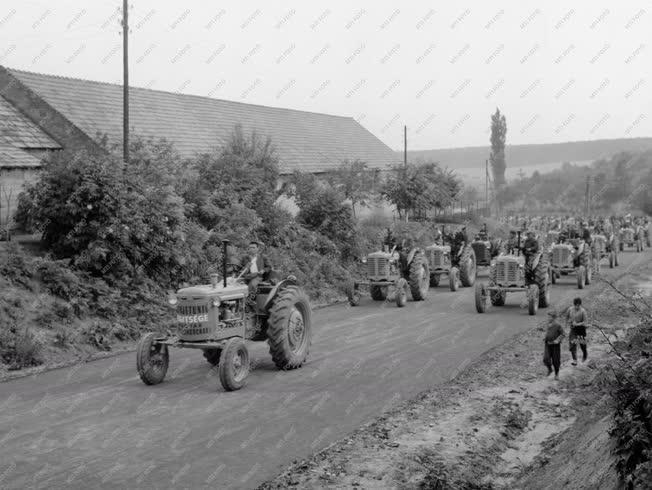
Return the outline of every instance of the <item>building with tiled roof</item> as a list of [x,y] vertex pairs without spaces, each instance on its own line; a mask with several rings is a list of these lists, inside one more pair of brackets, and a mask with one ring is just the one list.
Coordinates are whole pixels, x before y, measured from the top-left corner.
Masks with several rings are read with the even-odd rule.
[[[297,170],[315,173],[325,172],[338,166],[345,160],[363,159],[373,169],[386,169],[399,161],[393,151],[352,118],[244,103],[135,87],[129,87],[130,133],[147,138],[164,138],[173,143],[182,157],[189,158],[221,146],[229,139],[236,125],[241,125],[245,133],[255,130],[261,136],[270,137],[278,155],[282,174],[289,174]],[[8,69],[0,65],[0,199],[4,188],[11,187],[14,202],[24,181],[33,178],[47,152],[67,148],[95,146],[103,134],[116,143],[122,142],[122,85],[112,84]],[[0,208],[0,218],[5,218],[6,207]]]

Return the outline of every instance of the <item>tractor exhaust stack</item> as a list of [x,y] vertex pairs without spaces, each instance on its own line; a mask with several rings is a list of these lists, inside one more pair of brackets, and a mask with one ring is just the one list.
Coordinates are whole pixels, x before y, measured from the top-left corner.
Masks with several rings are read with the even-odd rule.
[[225,240],[222,240],[223,248],[222,272],[223,274],[223,285],[225,289],[227,286],[227,278],[228,248],[228,244],[231,242],[227,239],[223,239]]

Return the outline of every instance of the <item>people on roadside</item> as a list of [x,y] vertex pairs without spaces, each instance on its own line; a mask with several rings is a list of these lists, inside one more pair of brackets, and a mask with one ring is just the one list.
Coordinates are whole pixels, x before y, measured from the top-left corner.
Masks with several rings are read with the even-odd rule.
[[570,327],[569,340],[569,347],[572,357],[572,365],[577,366],[577,346],[579,345],[583,354],[582,362],[585,362],[588,356],[586,333],[586,329],[588,322],[588,313],[582,306],[582,299],[578,297],[573,300],[573,305],[567,310],[567,322]]
[[543,361],[548,369],[548,376],[554,371],[556,380],[559,380],[559,372],[561,361],[561,341],[565,335],[563,327],[558,318],[558,313],[555,309],[551,309],[548,313],[549,317],[549,321],[544,339],[544,352]]

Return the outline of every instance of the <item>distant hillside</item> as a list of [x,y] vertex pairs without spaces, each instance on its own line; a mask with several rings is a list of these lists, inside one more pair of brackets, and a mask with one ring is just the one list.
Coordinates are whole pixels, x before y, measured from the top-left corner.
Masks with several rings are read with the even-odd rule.
[[[617,139],[585,141],[547,144],[508,145],[506,151],[507,167],[524,167],[549,163],[566,161],[571,162],[594,160],[602,158],[609,158],[620,151],[642,151],[652,149],[652,138],[634,138],[630,139]],[[474,167],[481,167],[483,163],[489,156],[490,148],[488,144],[486,147],[473,147],[412,151],[408,151],[408,157],[409,161],[430,160],[439,162],[444,166],[453,169],[458,169]]]

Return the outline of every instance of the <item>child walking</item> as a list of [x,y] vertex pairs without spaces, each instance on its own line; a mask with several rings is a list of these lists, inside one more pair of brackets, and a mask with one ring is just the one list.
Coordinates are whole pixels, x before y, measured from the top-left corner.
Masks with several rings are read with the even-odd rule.
[[548,313],[549,317],[549,322],[544,341],[544,354],[543,361],[548,369],[548,376],[552,373],[554,367],[555,380],[559,380],[559,372],[561,360],[561,341],[565,335],[562,324],[558,320],[558,312],[552,308]]

